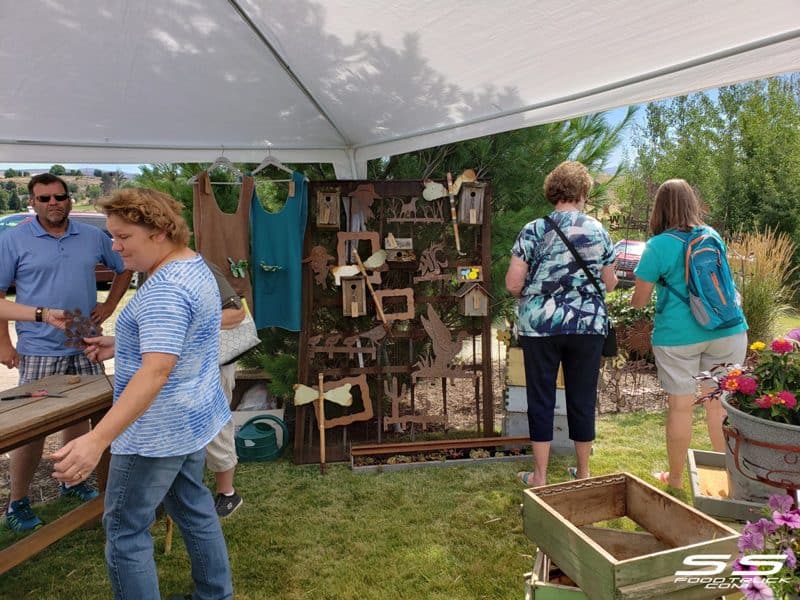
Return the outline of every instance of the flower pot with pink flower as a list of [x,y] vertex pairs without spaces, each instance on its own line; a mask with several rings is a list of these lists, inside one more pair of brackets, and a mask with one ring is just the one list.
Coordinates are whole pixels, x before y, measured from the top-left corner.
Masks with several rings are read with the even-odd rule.
[[744,366],[721,365],[711,371],[707,377],[717,381],[718,387],[710,396],[719,396],[728,416],[723,428],[727,444],[726,459],[734,497],[750,500],[766,500],[770,493],[768,488],[760,487],[757,497],[740,498],[737,494],[734,475],[780,489],[793,491],[800,489],[800,412],[798,402],[800,391],[800,345],[788,339],[776,339],[768,346],[762,342],[754,342],[750,347],[751,352]]

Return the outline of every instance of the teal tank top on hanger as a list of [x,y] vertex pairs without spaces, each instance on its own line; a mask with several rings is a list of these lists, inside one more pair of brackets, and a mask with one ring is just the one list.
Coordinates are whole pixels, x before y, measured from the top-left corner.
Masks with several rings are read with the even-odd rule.
[[278,327],[291,331],[299,331],[301,327],[302,287],[302,253],[308,208],[308,184],[304,175],[296,171],[291,175],[294,186],[294,195],[288,197],[284,207],[279,212],[271,213],[262,208],[260,201],[254,201],[251,206],[252,263],[251,270],[253,277],[254,317],[257,328]]

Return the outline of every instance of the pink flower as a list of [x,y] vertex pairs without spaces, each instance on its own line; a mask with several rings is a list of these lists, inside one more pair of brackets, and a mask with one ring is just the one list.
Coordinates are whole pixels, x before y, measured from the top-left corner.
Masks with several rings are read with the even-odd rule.
[[793,349],[793,344],[788,340],[784,338],[773,340],[771,346],[771,350],[777,353],[783,354],[791,352]]
[[740,590],[747,600],[774,600],[774,593],[768,585],[759,577],[754,577],[747,581],[746,585]]
[[748,395],[752,395],[755,394],[757,387],[757,382],[753,379],[749,377],[738,377],[738,391]]
[[778,401],[782,404],[791,409],[795,408],[797,405],[797,400],[795,396],[790,392],[786,391],[782,391],[777,394]]
[[775,511],[773,514],[773,521],[779,525],[785,525],[791,529],[796,529],[800,528],[800,515],[795,511],[791,511],[787,513],[782,513]]
[[770,408],[773,403],[773,395],[765,394],[760,397],[753,402],[761,408]]
[[792,495],[784,494],[774,494],[769,497],[768,502],[768,506],[775,511],[782,512],[788,512],[792,509],[793,503]]

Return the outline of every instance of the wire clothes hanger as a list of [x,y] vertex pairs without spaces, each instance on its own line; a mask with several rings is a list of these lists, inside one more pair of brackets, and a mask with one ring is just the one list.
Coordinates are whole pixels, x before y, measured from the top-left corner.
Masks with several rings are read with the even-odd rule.
[[[276,158],[271,155],[271,151],[268,147],[268,154],[252,172],[253,176],[269,166],[273,166],[292,175],[294,172],[291,168],[287,167]],[[276,183],[293,181],[291,179],[284,179],[280,180],[269,180]],[[308,177],[304,178],[308,181]]]
[[[204,171],[209,173],[217,169],[222,169],[227,170],[240,178],[240,180],[231,182],[223,181],[218,182],[210,181],[211,185],[241,185],[241,179],[243,176],[243,172],[234,166],[232,162],[222,154]],[[196,184],[198,176],[194,175],[186,182],[189,184]]]

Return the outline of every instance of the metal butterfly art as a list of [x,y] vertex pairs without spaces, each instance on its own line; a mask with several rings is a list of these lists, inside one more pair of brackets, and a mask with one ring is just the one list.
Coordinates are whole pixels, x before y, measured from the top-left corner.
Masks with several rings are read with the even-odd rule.
[[75,308],[77,309],[64,311],[65,319],[65,333],[66,337],[65,346],[75,348],[82,349],[86,348],[86,344],[82,339],[86,337],[94,337],[100,334],[98,329],[92,321],[90,316],[85,316],[79,308]]

